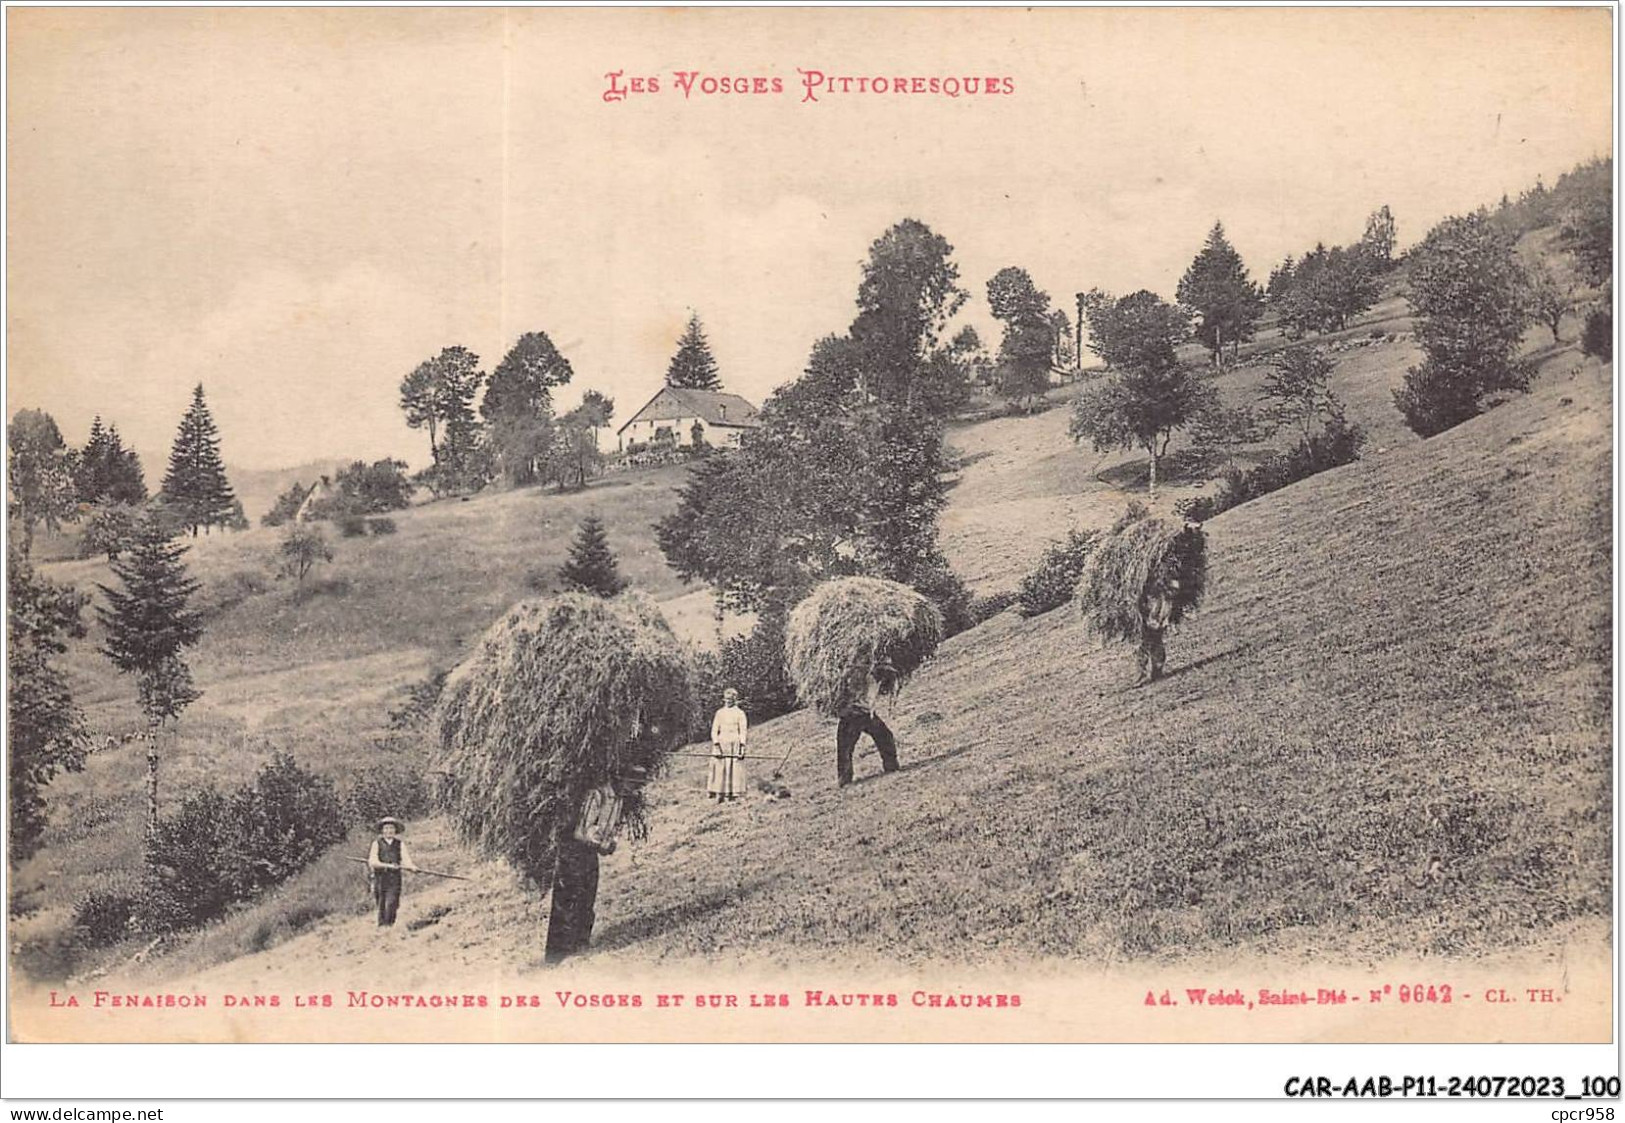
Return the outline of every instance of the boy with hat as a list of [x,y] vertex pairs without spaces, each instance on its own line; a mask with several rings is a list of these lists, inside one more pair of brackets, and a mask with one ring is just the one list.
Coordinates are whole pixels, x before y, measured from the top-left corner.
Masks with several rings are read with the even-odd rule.
[[378,925],[388,927],[395,923],[402,887],[402,869],[418,870],[399,834],[403,824],[397,819],[385,816],[378,824],[379,834],[372,843],[368,858],[369,871],[372,876],[374,896],[378,906]]

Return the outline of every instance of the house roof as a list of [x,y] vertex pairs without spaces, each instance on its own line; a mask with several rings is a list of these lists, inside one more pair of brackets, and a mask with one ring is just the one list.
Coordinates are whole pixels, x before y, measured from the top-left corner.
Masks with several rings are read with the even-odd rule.
[[707,425],[744,428],[759,426],[758,409],[739,395],[724,392],[674,387],[668,385],[663,387],[635,414],[616,431],[621,433],[634,422],[696,417],[704,421]]

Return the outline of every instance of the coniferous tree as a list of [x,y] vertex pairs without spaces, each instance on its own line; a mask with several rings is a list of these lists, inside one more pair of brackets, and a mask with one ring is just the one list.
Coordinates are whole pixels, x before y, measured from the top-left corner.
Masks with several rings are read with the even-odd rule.
[[104,475],[106,498],[114,502],[136,505],[146,502],[148,493],[140,460],[135,450],[124,447],[116,426],[110,423],[107,428],[107,441],[106,466]]
[[125,448],[114,424],[104,426],[98,414],[94,419],[87,444],[79,451],[74,473],[75,484],[79,502],[88,504],[119,503],[134,506],[145,502],[148,496],[140,461],[134,450]]
[[1207,346],[1216,365],[1223,367],[1225,346],[1230,346],[1233,352],[1243,342],[1252,338],[1263,310],[1263,295],[1251,280],[1240,256],[1227,240],[1221,223],[1216,222],[1203,247],[1179,282],[1176,294],[1178,302],[1192,310],[1199,319],[1195,332],[1196,337]]
[[173,445],[161,493],[165,503],[195,537],[198,529],[227,524],[234,513],[235,497],[229,484],[219,452],[219,437],[200,382],[195,388],[191,405],[183,418]]
[[93,504],[101,500],[105,495],[106,488],[104,467],[108,449],[107,433],[98,414],[93,419],[89,436],[85,445],[80,451],[73,473],[75,489],[79,502]]
[[697,314],[691,313],[675,354],[670,362],[666,376],[666,383],[672,387],[710,390],[721,390],[722,384],[717,365]]
[[66,651],[66,638],[84,636],[80,613],[88,597],[38,576],[14,539],[8,568],[7,655],[9,854],[15,864],[36,853],[46,822],[43,789],[61,771],[82,771],[87,747],[82,713],[73,701],[67,679],[54,660]]
[[606,532],[600,519],[595,516],[590,516],[581,523],[566,562],[559,571],[561,579],[569,586],[604,597],[614,597],[627,586],[619,572],[617,562],[608,544]]
[[174,721],[199,695],[181,653],[201,639],[201,616],[188,605],[200,584],[189,576],[183,560],[185,548],[172,540],[156,517],[145,519],[128,551],[111,566],[123,589],[99,586],[108,603],[96,609],[106,635],[102,650],[121,672],[135,675],[141,707],[148,721],[148,831],[155,831],[158,820],[158,732],[165,721]]

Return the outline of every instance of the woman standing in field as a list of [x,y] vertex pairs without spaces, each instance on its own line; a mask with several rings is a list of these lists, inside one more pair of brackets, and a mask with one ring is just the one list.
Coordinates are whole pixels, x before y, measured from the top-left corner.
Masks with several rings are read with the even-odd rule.
[[734,688],[728,688],[723,695],[724,706],[715,712],[711,736],[713,749],[707,784],[708,797],[723,802],[735,800],[744,786],[744,761],[748,724],[745,712],[737,706],[738,694]]

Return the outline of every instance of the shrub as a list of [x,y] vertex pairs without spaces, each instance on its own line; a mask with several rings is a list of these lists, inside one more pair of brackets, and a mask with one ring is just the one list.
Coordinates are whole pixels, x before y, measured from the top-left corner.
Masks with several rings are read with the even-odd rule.
[[300,767],[291,755],[279,752],[259,773],[253,786],[240,789],[231,802],[231,831],[239,837],[241,866],[236,879],[236,896],[244,899],[293,875],[345,834],[344,817],[332,781]]
[[104,555],[111,561],[130,548],[136,536],[139,511],[136,507],[121,502],[107,501],[95,505],[85,520],[79,545],[78,557],[85,558]]
[[211,786],[189,793],[175,814],[161,818],[145,849],[147,882],[137,911],[140,926],[155,933],[166,933],[199,924],[222,915],[237,896],[239,852],[230,827],[230,801]]
[[379,518],[371,518],[366,520],[366,527],[369,533],[374,536],[394,535],[397,531],[397,525],[392,518],[381,517]]
[[1214,495],[1176,503],[1176,512],[1189,521],[1202,522],[1224,511],[1323,471],[1358,460],[1365,437],[1362,427],[1338,419],[1328,423],[1322,430],[1288,451],[1275,453],[1251,471],[1232,469],[1224,474]]
[[1019,601],[1020,593],[1015,590],[1004,590],[995,593],[974,597],[970,604],[970,615],[975,624],[980,624],[1000,614]]
[[1611,312],[1605,309],[1599,309],[1587,314],[1581,338],[1582,351],[1587,355],[1598,357],[1605,361],[1611,361],[1612,353],[1612,321]]
[[139,924],[158,934],[195,926],[221,916],[233,904],[284,881],[344,835],[343,815],[331,782],[298,766],[291,756],[279,752],[259,773],[254,782],[227,796],[210,786],[188,794],[175,814],[161,819],[146,848],[146,883],[137,910]]
[[696,658],[696,709],[692,731],[695,740],[709,739],[713,711],[720,705],[723,690],[732,687],[740,693],[740,705],[752,723],[763,722],[796,709],[795,689],[786,672],[784,650],[784,615],[771,612],[763,616],[748,635],[727,639],[717,654],[705,653]]
[[398,763],[371,767],[345,790],[341,802],[343,823],[351,827],[363,825],[371,829],[385,815],[411,820],[429,811],[431,793],[420,768]]
[[942,628],[943,638],[951,637],[973,626],[976,622],[971,613],[972,596],[959,577],[953,573],[944,560],[939,559],[925,566],[916,576],[912,587],[934,603],[942,616]]
[[117,890],[92,890],[75,909],[72,925],[79,939],[88,947],[102,947],[116,943],[130,933],[137,912],[137,897],[133,893]]
[[1020,613],[1025,618],[1031,618],[1066,604],[1072,597],[1090,555],[1098,541],[1098,532],[1073,529],[1064,541],[1053,543],[1046,551],[1035,570],[1024,577],[1016,596]]
[[333,561],[334,554],[320,528],[309,524],[294,523],[290,525],[278,545],[279,572],[283,575],[294,576],[301,585],[317,563]]
[[367,533],[367,521],[364,517],[354,514],[340,516],[336,521],[341,533],[342,537],[349,538],[364,537]]

